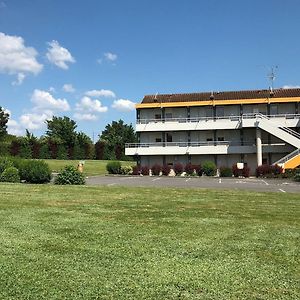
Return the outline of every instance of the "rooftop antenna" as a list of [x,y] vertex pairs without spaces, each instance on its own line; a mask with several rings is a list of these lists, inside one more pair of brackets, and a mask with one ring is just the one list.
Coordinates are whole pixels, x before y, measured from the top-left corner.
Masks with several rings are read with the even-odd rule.
[[276,77],[275,71],[278,69],[278,66],[274,66],[276,67],[271,67],[271,70],[269,74],[267,75],[269,79],[270,83],[270,92],[273,93],[274,85],[274,81]]

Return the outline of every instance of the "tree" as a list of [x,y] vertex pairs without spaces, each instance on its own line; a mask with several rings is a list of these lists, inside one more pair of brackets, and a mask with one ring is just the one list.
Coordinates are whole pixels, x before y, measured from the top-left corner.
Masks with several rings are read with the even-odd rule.
[[77,126],[76,122],[68,117],[64,116],[65,117],[57,117],[53,116],[52,120],[46,120],[47,128],[46,135],[51,138],[58,139],[66,146],[70,148],[74,146],[76,141],[76,132],[75,130]]
[[7,133],[7,123],[9,119],[9,115],[0,105],[0,139],[6,135]]
[[[109,157],[104,157],[104,159],[116,159],[116,151],[119,159],[120,157],[124,158],[125,154],[125,143],[135,143],[137,141],[133,126],[125,124],[123,120],[114,121],[110,124],[106,125],[105,129],[100,136],[100,141],[105,142],[107,148],[107,152]],[[120,156],[120,149],[122,154]]]

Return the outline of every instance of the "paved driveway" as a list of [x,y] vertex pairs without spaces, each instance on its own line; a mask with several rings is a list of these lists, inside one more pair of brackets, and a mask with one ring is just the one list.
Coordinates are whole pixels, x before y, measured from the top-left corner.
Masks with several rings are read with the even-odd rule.
[[296,193],[300,193],[300,183],[285,179],[271,179],[243,178],[210,178],[206,177],[196,178],[161,177],[138,176],[94,176],[87,178],[87,185],[117,186],[151,187],[166,187],[189,188],[198,188],[221,189],[250,190],[262,192],[273,192],[284,193],[289,192]]

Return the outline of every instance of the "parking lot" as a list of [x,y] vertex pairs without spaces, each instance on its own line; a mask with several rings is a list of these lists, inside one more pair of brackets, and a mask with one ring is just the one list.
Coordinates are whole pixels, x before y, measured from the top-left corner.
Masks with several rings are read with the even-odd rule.
[[200,177],[202,178],[194,177],[187,178],[181,177],[160,177],[138,176],[93,176],[87,178],[87,184],[90,185],[118,186],[151,187],[197,188],[220,189],[249,190],[260,192],[273,192],[284,193],[288,192],[293,193],[300,193],[300,183],[287,179],[270,179],[248,178],[222,178]]

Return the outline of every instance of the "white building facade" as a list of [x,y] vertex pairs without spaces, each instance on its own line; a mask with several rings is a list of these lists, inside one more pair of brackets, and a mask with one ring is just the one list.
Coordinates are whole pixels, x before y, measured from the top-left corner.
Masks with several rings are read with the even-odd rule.
[[136,130],[138,137],[138,144],[126,144],[125,153],[136,158],[141,165],[146,165],[150,167],[156,163],[172,165],[178,162],[185,164],[189,163],[200,164],[204,161],[209,160],[214,161],[217,167],[230,167],[234,164],[241,162],[247,165],[253,173],[258,165],[279,163],[285,168],[296,168],[300,163],[300,89],[277,89],[273,90],[260,90],[204,93],[182,94],[149,95],[144,97],[141,103],[136,105],[137,114],[136,125]]

